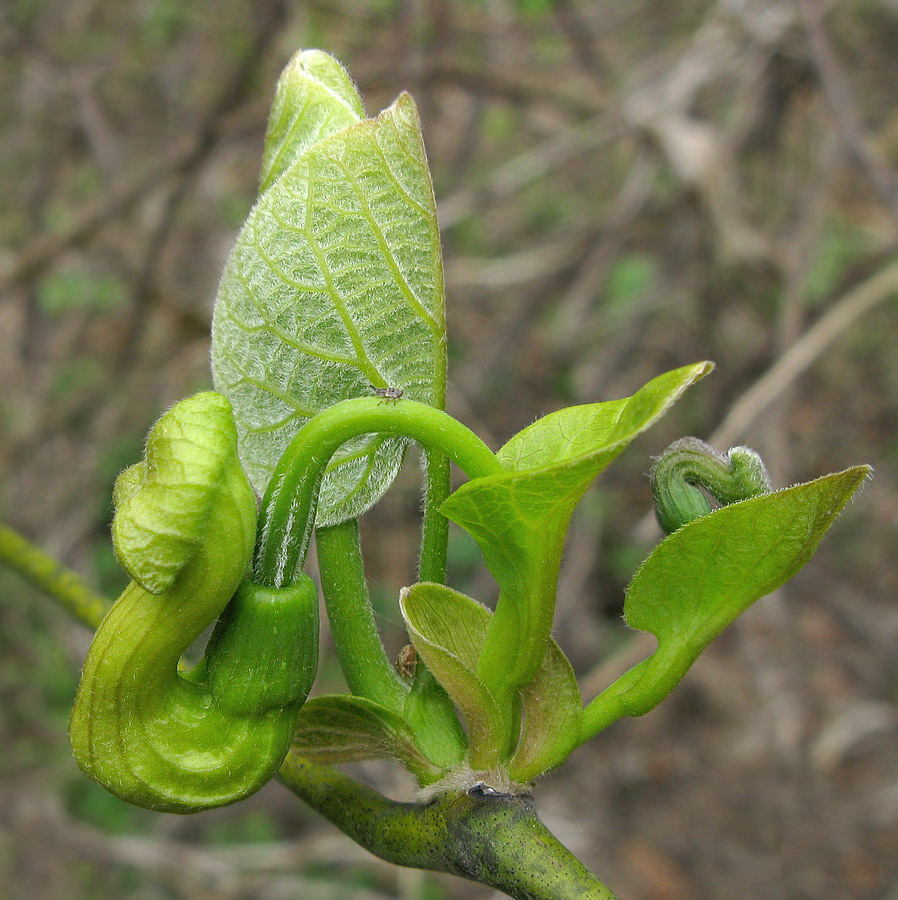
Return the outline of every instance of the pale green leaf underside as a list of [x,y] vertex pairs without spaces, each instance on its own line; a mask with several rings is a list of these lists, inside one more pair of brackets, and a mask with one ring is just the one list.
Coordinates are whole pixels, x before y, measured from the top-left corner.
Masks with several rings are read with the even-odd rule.
[[325,695],[309,699],[301,710],[292,745],[293,750],[298,754],[321,763],[341,763],[365,760],[394,758],[400,761],[411,771],[421,776],[436,777],[439,772],[418,750],[410,727],[396,714],[368,699],[349,695]]
[[261,170],[259,194],[263,193],[305,152],[315,143],[363,119],[364,112],[360,98],[349,76],[337,60],[320,50],[305,50],[295,54],[283,71],[277,85],[270,115]]
[[[403,95],[376,119],[364,120],[312,145],[261,197],[240,234],[226,266],[219,291],[213,324],[213,369],[217,387],[232,400],[238,427],[241,457],[254,487],[262,493],[283,450],[307,418],[343,399],[370,394],[370,386],[403,388],[406,397],[443,408],[445,389],[445,347],[442,269],[434,199],[415,106],[409,95]],[[317,525],[334,524],[364,512],[386,490],[400,465],[405,441],[377,436],[349,441],[334,457],[320,493]]]
[[785,583],[806,563],[840,510],[870,472],[863,465],[801,485],[723,507],[680,528],[654,548],[629,585],[625,605],[625,619],[630,626],[656,635],[659,648],[590,704],[587,719],[603,727],[621,715],[642,715],[662,700],[679,681],[704,648],[756,600]]

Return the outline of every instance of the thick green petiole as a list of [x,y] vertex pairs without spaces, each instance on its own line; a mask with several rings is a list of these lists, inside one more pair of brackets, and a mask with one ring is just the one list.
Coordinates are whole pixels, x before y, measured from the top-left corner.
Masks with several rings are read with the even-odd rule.
[[357,521],[353,519],[338,525],[317,529],[316,539],[321,585],[333,638],[344,676],[352,693],[369,699],[395,712],[402,711],[408,691],[389,662],[380,639],[370,603],[361,554]]
[[439,511],[450,492],[450,461],[446,454],[435,449],[425,448],[423,461],[425,484],[421,548],[419,561],[418,580],[439,583],[445,583],[448,535],[448,519]]

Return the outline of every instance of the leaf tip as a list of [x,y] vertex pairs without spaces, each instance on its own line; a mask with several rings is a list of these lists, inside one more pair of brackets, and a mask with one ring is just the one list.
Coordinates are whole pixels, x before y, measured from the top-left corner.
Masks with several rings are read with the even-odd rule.
[[705,360],[693,365],[693,376],[690,384],[693,384],[700,380],[713,371],[716,367],[716,365],[713,361]]

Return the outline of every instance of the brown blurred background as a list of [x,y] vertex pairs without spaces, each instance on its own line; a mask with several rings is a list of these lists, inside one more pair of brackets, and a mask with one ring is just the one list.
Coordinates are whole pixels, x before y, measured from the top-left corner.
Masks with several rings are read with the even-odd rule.
[[[318,46],[339,56],[355,77],[372,115],[408,88],[420,107],[443,228],[451,354],[449,409],[496,447],[535,417],[565,405],[625,396],[662,370],[709,357],[719,367],[613,467],[582,503],[572,527],[560,591],[557,633],[591,696],[639,654],[619,622],[623,588],[654,540],[646,473],[652,455],[684,433],[759,450],[779,487],[857,463],[873,463],[877,477],[843,515],[813,562],[787,587],[758,604],[712,646],[668,702],[644,719],[617,723],[536,789],[546,823],[626,900],[896,900],[898,894],[898,623],[895,546],[898,535],[898,254],[898,4],[893,0],[271,0],[186,3],[181,0],[2,0],[0,27],[0,516],[113,595],[123,584],[108,542],[111,484],[118,471],[138,458],[147,428],[168,404],[210,384],[208,329],[218,273],[254,195],[267,109],[278,72],[296,48]],[[238,806],[185,818],[132,809],[81,778],[69,755],[64,729],[89,634],[7,572],[0,572],[0,897],[4,900],[260,900],[489,898],[492,892],[449,877],[401,871],[375,861],[276,784]],[[390,648],[403,644],[394,597],[414,576],[418,481],[413,463],[363,525],[377,607]],[[487,601],[494,591],[471,542],[452,532],[452,584]],[[409,788],[388,766],[361,773],[398,797]],[[339,691],[336,663],[326,655],[318,685]]]

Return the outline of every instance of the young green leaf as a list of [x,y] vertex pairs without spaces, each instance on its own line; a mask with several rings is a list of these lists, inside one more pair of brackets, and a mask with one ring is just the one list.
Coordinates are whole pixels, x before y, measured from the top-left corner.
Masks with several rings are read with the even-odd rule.
[[[445,333],[442,269],[435,205],[416,109],[410,97],[404,94],[377,118],[364,120],[305,146],[303,128],[281,141],[284,156],[297,157],[264,192],[239,235],[223,274],[213,321],[213,369],[217,387],[232,401],[239,430],[241,458],[254,485],[261,493],[288,442],[312,415],[346,398],[371,394],[371,386],[401,388],[405,396],[442,409],[445,396]],[[407,441],[401,438],[368,435],[350,441],[333,457],[319,495],[317,524],[328,526],[358,515],[379,499],[397,473]],[[291,129],[273,126],[275,136]],[[341,88],[335,104],[346,99]],[[270,149],[279,144],[270,134]]]
[[562,763],[577,745],[582,713],[582,700],[574,672],[568,659],[554,640],[550,639],[540,668],[534,680],[521,690],[523,724],[517,749],[508,766],[510,778],[525,783]]
[[283,71],[278,82],[268,124],[261,170],[259,194],[263,192],[316,142],[362,120],[365,116],[361,100],[349,76],[337,60],[320,50],[304,50],[296,53]]
[[584,712],[583,741],[623,715],[636,716],[648,712],[674,688],[703,649],[756,600],[783,584],[806,563],[840,510],[869,474],[869,467],[859,466],[803,484],[723,507],[684,526],[658,544],[633,577],[625,601],[625,619],[630,626],[656,635],[659,648],[596,698]]
[[443,585],[431,583],[419,583],[401,592],[400,608],[415,649],[460,711],[468,730],[471,766],[476,769],[485,769],[498,763],[509,739],[504,727],[507,720],[496,699],[476,674],[477,661],[490,619],[490,611],[474,600]]
[[487,566],[503,590],[477,670],[481,679],[498,695],[517,690],[533,678],[541,665],[554,613],[555,591],[564,542],[571,513],[594,478],[640,433],[654,423],[687,388],[710,371],[710,363],[699,363],[658,376],[629,399],[573,407],[545,416],[511,439],[496,455],[509,472],[465,482],[442,506],[442,513],[471,533],[482,549]]
[[[495,455],[506,469],[517,471],[527,471],[576,460],[584,455],[593,455],[602,450],[619,453],[640,433],[648,428],[674,404],[687,388],[712,371],[713,363],[701,362],[673,370],[656,377],[631,397],[613,401],[567,407],[542,417],[510,439]],[[602,460],[606,466],[610,460]]]
[[319,763],[339,763],[375,759],[397,759],[424,784],[437,780],[443,772],[429,761],[416,746],[413,733],[408,725],[401,717],[372,701],[362,697],[347,695],[325,695],[313,698],[306,703],[300,714],[292,746],[293,750],[300,755]]
[[[417,584],[404,593],[401,606],[416,647],[442,642],[439,650],[425,648],[425,661],[436,660],[432,670],[462,712],[470,732],[472,766],[485,768],[497,761],[497,755],[485,753],[481,734],[497,746],[506,740],[500,723],[510,721],[509,710],[497,710],[496,700],[478,678],[475,670],[493,613],[471,598],[438,584]],[[561,763],[577,744],[582,703],[575,676],[567,657],[550,638],[542,665],[534,680],[521,691],[520,703],[524,721],[516,747],[508,767],[510,777],[517,781],[526,782]],[[422,631],[431,637],[425,640]]]

